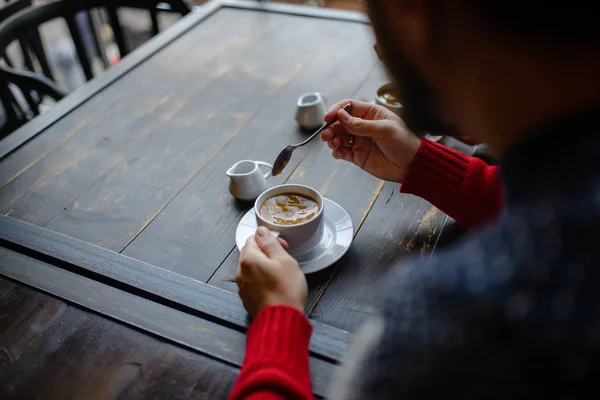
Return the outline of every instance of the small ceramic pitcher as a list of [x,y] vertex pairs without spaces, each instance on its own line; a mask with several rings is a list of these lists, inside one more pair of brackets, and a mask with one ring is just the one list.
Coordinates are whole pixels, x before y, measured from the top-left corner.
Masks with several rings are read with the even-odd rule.
[[326,102],[326,98],[320,93],[314,92],[316,93],[308,93],[300,96],[297,103],[296,118],[297,123],[303,128],[308,129],[315,129],[324,123],[323,119],[327,111]]
[[[266,162],[247,160],[242,160],[233,165],[226,173],[230,179],[229,190],[232,195],[236,198],[243,201],[253,201],[263,192],[268,188],[267,179],[271,177],[272,166]],[[268,172],[264,173],[260,170],[260,165],[269,168]]]

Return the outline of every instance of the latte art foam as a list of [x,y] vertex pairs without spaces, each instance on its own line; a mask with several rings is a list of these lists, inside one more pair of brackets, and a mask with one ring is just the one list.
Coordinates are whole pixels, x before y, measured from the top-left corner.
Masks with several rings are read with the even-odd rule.
[[264,201],[259,210],[259,214],[267,221],[271,223],[283,225],[293,225],[305,222],[313,218],[319,211],[319,205],[314,199],[300,194],[292,193],[285,193],[273,196]]

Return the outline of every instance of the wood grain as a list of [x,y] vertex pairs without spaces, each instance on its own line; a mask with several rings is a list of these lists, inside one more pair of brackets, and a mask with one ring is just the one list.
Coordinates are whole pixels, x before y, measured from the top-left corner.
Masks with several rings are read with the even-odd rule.
[[[5,247],[3,254],[7,257],[17,257],[14,253],[41,260],[63,270],[63,281],[70,273],[96,281],[101,285],[107,285],[164,306],[187,313],[191,313],[214,323],[228,326],[241,332],[247,327],[249,320],[238,296],[206,284],[78,240],[39,227],[6,217],[0,216],[0,242]],[[38,282],[37,287],[75,302],[70,296],[78,294],[81,289],[79,284],[66,284],[55,277],[43,277],[41,272],[48,274],[58,274],[58,272],[30,262],[27,268],[21,268],[9,259],[0,265],[0,272],[14,279],[33,285],[32,281]],[[309,348],[314,355],[329,361],[340,361],[344,353],[348,339],[347,332],[316,322]],[[88,296],[79,296],[86,303],[76,302],[117,318],[109,312],[114,309],[102,303],[90,303]],[[117,317],[125,322],[130,321],[126,315]],[[41,271],[37,273],[32,272],[36,268]]]
[[0,380],[7,374],[28,350],[62,314],[67,307],[65,303],[37,292],[29,290],[20,285],[9,283],[4,278],[0,278]]
[[[79,115],[68,114],[49,128],[44,129],[43,135],[37,135],[34,140],[29,141],[22,145],[18,150],[2,158],[3,167],[0,173],[0,185],[3,186],[20,175],[30,167],[77,134],[92,120],[99,118],[110,106],[123,98],[130,91],[142,89],[137,81],[130,86],[127,79],[118,82],[116,86],[106,86],[84,104],[95,111],[84,118]],[[142,74],[144,70],[155,74],[169,62],[179,62],[193,46],[199,46],[198,42],[207,48],[199,48],[204,53],[213,54],[214,50],[208,45],[221,36],[215,28],[223,21],[224,13],[209,19],[202,23],[202,29],[196,28],[188,35],[181,37],[154,56],[150,55],[146,61],[140,65],[136,64],[136,74]],[[133,55],[104,73],[101,78],[95,79],[93,83],[88,83],[55,106],[48,114],[29,123],[26,127],[34,127],[40,121],[52,116],[75,98],[80,98],[79,93],[96,86],[98,81],[104,81],[104,77],[117,73],[125,67],[124,74],[131,73],[129,63],[138,55]],[[241,20],[235,22],[244,25],[240,13],[235,13],[235,17]],[[122,105],[129,107],[135,106],[135,102],[131,102]],[[148,63],[158,64],[149,69]],[[137,95],[145,95],[149,92],[138,92]],[[145,47],[136,53],[145,53]],[[152,82],[152,74],[147,81]],[[155,38],[152,42],[162,41]],[[161,37],[165,36],[164,32]]]
[[[201,27],[196,28],[183,38],[172,45],[163,59],[160,53],[135,70],[123,81],[123,85],[115,84],[102,93],[109,99],[121,92],[126,92],[124,99],[116,103],[107,111],[100,109],[102,116],[87,126],[84,130],[40,160],[2,188],[0,192],[1,212],[43,226],[66,206],[93,185],[100,177],[114,169],[140,158],[146,149],[177,134],[177,127],[171,127],[169,122],[181,109],[201,96],[203,90],[229,70],[221,61],[236,62],[251,51],[253,43],[260,43],[263,35],[279,27],[276,22],[267,25],[261,16],[244,23],[247,19],[240,17],[229,20],[226,13],[217,23],[233,22],[231,36],[215,35],[194,41],[194,35]],[[88,110],[85,104],[64,119],[78,119],[97,112],[92,107]],[[219,37],[221,46],[214,46]]]
[[334,276],[311,315],[312,319],[353,332],[364,318],[372,312],[372,303],[376,298],[379,281],[385,278],[386,273],[394,268],[400,268],[412,258],[429,257],[431,251],[443,224],[447,216],[424,200],[414,196],[398,193],[398,184],[386,183],[381,193],[357,235],[354,243],[348,254],[342,261]]
[[[266,36],[240,61],[227,67],[228,71],[212,83],[192,102],[181,101],[182,109],[172,113],[161,121],[164,125],[152,129],[158,131],[156,137],[146,146],[137,153],[135,162],[123,163],[100,179],[89,189],[63,210],[46,225],[50,229],[66,234],[115,251],[120,251],[173,199],[190,180],[208,165],[219,168],[221,175],[227,169],[227,165],[215,163],[214,159],[231,140],[234,146],[244,146],[238,139],[240,131],[271,98],[279,92],[320,49],[316,44],[317,33],[327,35],[336,32],[331,24],[317,25],[313,34],[304,35],[305,41],[294,47],[282,45],[291,41],[306,29],[301,21],[278,19],[278,24],[290,24],[281,34]],[[200,69],[196,74],[186,73],[190,81],[201,79],[202,73]]]
[[[236,201],[228,192],[228,179],[225,174],[226,169],[241,159],[256,159],[271,162],[287,143],[301,140],[307,134],[299,130],[294,120],[295,105],[298,95],[308,91],[319,90],[332,99],[339,99],[351,95],[357,81],[361,82],[373,66],[374,58],[367,52],[363,59],[356,55],[362,54],[369,37],[363,26],[347,26],[341,23],[332,25],[333,33],[322,38],[316,47],[320,50],[315,56],[282,91],[269,102],[232,142],[225,147],[130,245],[123,253],[175,272],[206,282],[235,246],[235,229],[243,214],[251,206]],[[317,141],[309,144],[308,149],[299,149],[282,175],[270,180],[271,185],[283,183],[311,148],[322,148],[322,144]],[[333,54],[329,49],[338,43],[348,43]]]
[[8,155],[33,139],[47,128],[61,119],[66,115],[132,70],[180,37],[196,25],[212,15],[216,11],[222,8],[223,3],[213,2],[206,5],[200,10],[196,9],[194,13],[190,13],[179,20],[177,24],[166,31],[154,37],[142,48],[136,50],[132,55],[122,60],[116,65],[85,85],[77,89],[69,96],[59,102],[48,112],[42,116],[32,120],[5,138],[0,143],[0,161]]
[[[2,309],[0,344],[0,393],[4,399],[26,399],[59,398],[196,398],[225,399],[237,374],[236,368],[168,343],[75,307],[4,278],[0,278],[0,302]],[[27,309],[23,309],[23,304],[34,304]]]
[[[19,280],[24,280],[33,287],[62,296],[69,301],[111,317],[126,324],[157,336],[164,340],[178,344],[237,367],[241,366],[245,349],[245,335],[241,332],[162,304],[157,303],[116,288],[54,266],[8,249],[0,248],[0,274]],[[312,378],[315,392],[320,395],[324,394],[333,365],[319,359],[311,359]]]

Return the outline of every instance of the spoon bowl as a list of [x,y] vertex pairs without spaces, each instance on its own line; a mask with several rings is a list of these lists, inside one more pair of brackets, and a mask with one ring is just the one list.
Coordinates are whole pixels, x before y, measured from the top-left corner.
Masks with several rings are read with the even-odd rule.
[[282,150],[275,161],[272,172],[273,176],[279,175],[287,165],[291,158],[294,148],[293,146],[288,146]]

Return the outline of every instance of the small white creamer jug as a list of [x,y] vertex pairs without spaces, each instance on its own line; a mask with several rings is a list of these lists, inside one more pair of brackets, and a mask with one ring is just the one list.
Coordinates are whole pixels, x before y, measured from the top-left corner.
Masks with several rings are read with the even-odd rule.
[[326,102],[326,98],[320,93],[314,92],[312,93],[308,93],[301,95],[297,102],[296,115],[296,121],[303,129],[315,129],[322,125],[324,117],[327,111]]
[[[253,201],[268,188],[267,179],[271,177],[272,165],[261,161],[241,160],[232,166],[226,173],[230,179],[229,190],[232,195],[236,198],[243,201]],[[268,172],[264,173],[260,170],[261,166],[268,167]]]

